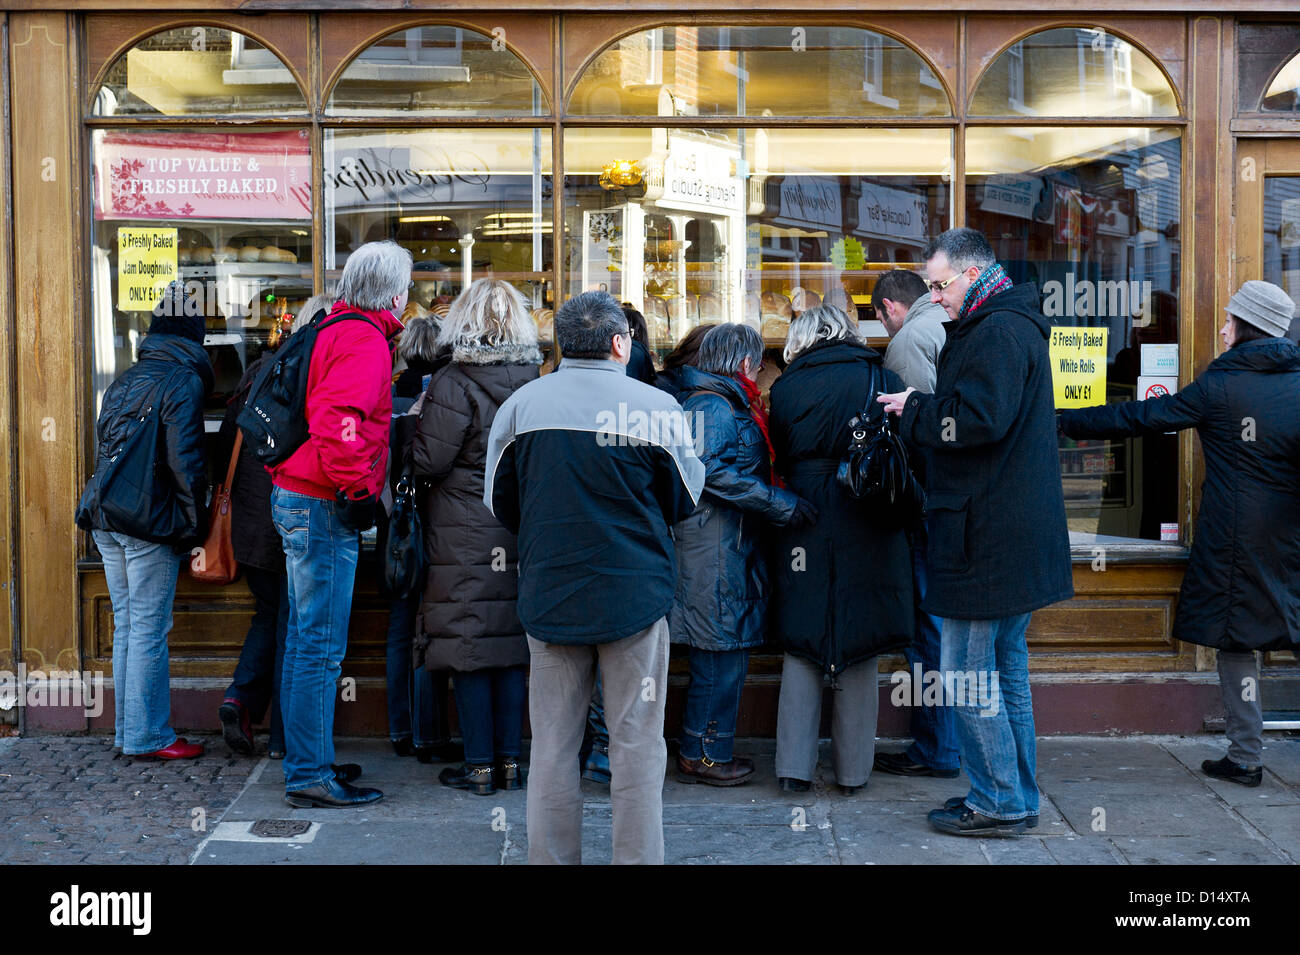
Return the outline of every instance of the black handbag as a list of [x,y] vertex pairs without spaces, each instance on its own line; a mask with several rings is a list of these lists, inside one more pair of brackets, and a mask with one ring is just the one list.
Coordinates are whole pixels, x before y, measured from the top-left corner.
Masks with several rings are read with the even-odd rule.
[[890,430],[889,415],[874,401],[878,390],[874,385],[869,391],[867,409],[858,413],[849,421],[850,439],[849,447],[837,470],[837,482],[854,498],[861,502],[870,519],[880,527],[889,529],[912,528],[924,518],[925,492],[910,466],[907,449],[900,436]]
[[421,522],[419,518],[414,481],[410,473],[405,473],[399,480],[394,492],[393,506],[388,520],[386,537],[383,541],[382,562],[383,589],[390,599],[406,599],[421,585],[424,569],[424,548]]

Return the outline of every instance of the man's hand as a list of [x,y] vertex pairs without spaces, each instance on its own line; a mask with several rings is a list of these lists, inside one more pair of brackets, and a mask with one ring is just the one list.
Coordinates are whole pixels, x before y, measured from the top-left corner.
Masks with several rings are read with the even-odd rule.
[[365,532],[375,525],[377,497],[369,494],[359,498],[350,498],[342,491],[337,491],[335,509],[340,522],[346,529],[358,532]]
[[877,397],[878,402],[885,405],[885,409],[886,413],[900,414],[904,407],[908,398],[916,389],[912,387],[908,387],[903,393],[882,394]]

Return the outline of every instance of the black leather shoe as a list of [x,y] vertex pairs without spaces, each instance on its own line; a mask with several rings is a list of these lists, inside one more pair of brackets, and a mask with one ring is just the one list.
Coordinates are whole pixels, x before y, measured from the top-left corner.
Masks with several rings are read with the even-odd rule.
[[296,808],[348,808],[375,802],[383,798],[383,793],[376,789],[355,787],[348,783],[333,779],[320,785],[286,793],[285,802]]
[[[946,800],[945,805],[945,809],[955,809],[964,806],[964,797],[958,796]],[[1037,828],[1039,824],[1039,814],[1033,814],[1025,817],[1025,823],[1027,829]]]
[[811,788],[811,781],[788,777],[779,777],[778,780],[779,789],[783,792],[798,792],[796,793],[808,792]]
[[415,750],[412,739],[410,736],[391,741],[396,755],[399,757],[407,757],[413,755]]
[[1202,764],[1202,771],[1209,776],[1234,782],[1251,788],[1260,786],[1262,782],[1262,766],[1252,770],[1225,757],[1217,761],[1205,760]]
[[597,747],[592,750],[583,765],[582,778],[605,785],[610,785],[612,774],[608,754]]
[[335,778],[341,782],[350,783],[359,778],[362,774],[362,768],[359,764],[351,763],[343,764],[332,764],[332,768],[335,773]]
[[464,764],[458,767],[448,767],[439,774],[440,783],[451,788],[467,790],[477,795],[490,795],[495,791],[493,767],[489,765],[479,766]]
[[232,697],[225,698],[217,711],[225,741],[232,751],[241,755],[252,755],[254,751],[254,740],[251,729],[250,715],[245,705],[239,700]]
[[510,757],[494,765],[494,783],[498,790],[518,790],[523,789],[524,771],[519,765],[517,759]]
[[874,758],[873,765],[874,770],[894,775],[905,776],[931,776],[939,778],[954,778],[959,775],[960,770],[938,770],[928,765],[914,762],[904,753],[877,753]]
[[1025,831],[1027,824],[1024,819],[1011,821],[994,819],[970,809],[963,804],[952,808],[946,807],[931,811],[928,815],[928,819],[932,826],[939,831],[953,835],[982,837],[1019,835]]

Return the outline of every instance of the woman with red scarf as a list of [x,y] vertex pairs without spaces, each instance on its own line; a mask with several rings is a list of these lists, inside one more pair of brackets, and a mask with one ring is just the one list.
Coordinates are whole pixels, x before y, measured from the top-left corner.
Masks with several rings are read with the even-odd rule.
[[728,786],[745,782],[754,772],[753,761],[732,753],[740,700],[747,668],[749,648],[764,642],[769,580],[761,543],[767,525],[807,525],[816,519],[816,510],[805,499],[771,484],[772,450],[767,435],[767,418],[755,379],[762,364],[763,343],[758,331],[741,324],[721,324],[710,330],[703,340],[695,366],[682,367],[682,404],[695,439],[696,451],[706,467],[705,489],[696,512],[673,528],[679,577],[669,625],[672,642],[690,646],[690,675],[678,761],[678,780]]

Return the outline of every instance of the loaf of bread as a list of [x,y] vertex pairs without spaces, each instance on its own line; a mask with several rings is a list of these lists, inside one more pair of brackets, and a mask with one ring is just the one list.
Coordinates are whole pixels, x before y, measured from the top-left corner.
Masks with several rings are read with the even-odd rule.
[[764,315],[770,314],[788,319],[794,316],[789,299],[779,293],[768,291],[764,291],[761,297],[761,310]]
[[261,260],[261,248],[252,244],[248,244],[238,250],[238,259],[242,262],[257,262]]
[[791,307],[795,313],[803,312],[811,308],[819,307],[822,303],[821,297],[815,292],[796,286],[792,291],[791,298]]
[[768,341],[785,343],[789,330],[789,320],[778,315],[768,313],[763,316],[761,331],[763,338]]
[[722,321],[726,320],[724,299],[719,293],[711,291],[703,294],[699,297],[698,306],[699,317],[700,321]]
[[260,261],[287,264],[294,264],[298,261],[296,255],[288,250],[283,250],[273,245],[269,245],[261,250]]
[[[539,340],[549,342],[554,340],[554,312],[548,308],[538,308],[531,311],[531,317],[537,326]],[[438,306],[433,309],[434,314],[438,314],[438,309],[448,306]]]
[[191,252],[191,262],[195,265],[205,265],[212,264],[214,260],[214,250],[209,246],[197,246]]

